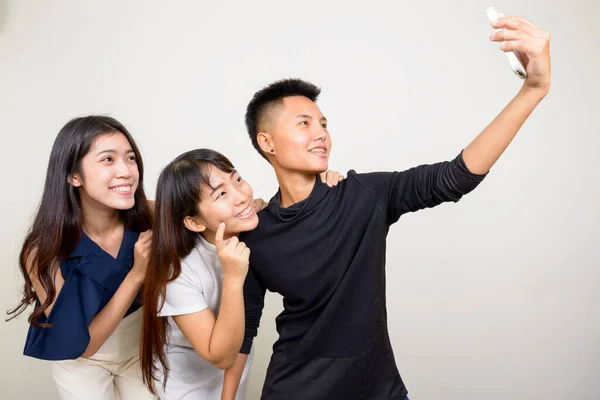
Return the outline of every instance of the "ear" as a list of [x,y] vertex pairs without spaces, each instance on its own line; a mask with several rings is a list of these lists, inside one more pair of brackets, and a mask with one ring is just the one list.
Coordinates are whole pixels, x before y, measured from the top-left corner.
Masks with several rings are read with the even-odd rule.
[[189,230],[191,231],[200,233],[206,230],[206,225],[197,217],[186,216],[183,221],[184,226]]
[[67,182],[74,187],[79,187],[83,184],[82,183],[80,176],[77,174],[69,174],[67,178]]
[[265,154],[270,155],[274,154],[275,149],[271,134],[264,132],[259,132],[257,135],[257,141],[261,149]]

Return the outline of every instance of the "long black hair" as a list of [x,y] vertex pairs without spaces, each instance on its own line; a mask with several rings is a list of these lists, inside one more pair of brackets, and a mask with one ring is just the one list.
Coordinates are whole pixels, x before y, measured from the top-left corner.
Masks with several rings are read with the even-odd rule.
[[141,365],[143,380],[151,392],[155,394],[154,382],[157,378],[158,367],[156,360],[161,364],[165,386],[169,371],[165,353],[165,346],[167,339],[167,319],[158,316],[157,311],[163,305],[158,302],[165,297],[167,283],[177,278],[181,272],[181,259],[189,255],[200,239],[200,234],[189,230],[184,225],[185,216],[200,216],[199,204],[203,186],[211,187],[210,180],[210,165],[224,172],[231,173],[235,168],[224,155],[209,149],[197,149],[182,154],[167,165],[160,174],[157,185],[155,201],[155,220],[151,248],[151,254],[146,274],[143,292],[143,302],[144,306],[141,351]]
[[130,210],[120,210],[120,215],[126,227],[136,231],[143,231],[151,228],[152,218],[143,187],[143,164],[141,154],[131,135],[121,123],[111,117],[91,115],[70,120],[59,132],[54,142],[49,159],[43,194],[33,224],[30,228],[21,250],[19,260],[20,268],[25,280],[21,301],[16,308],[8,312],[10,320],[22,313],[29,305],[35,302],[37,297],[32,284],[31,276],[36,276],[47,295],[45,301],[36,308],[29,317],[29,323],[40,326],[50,326],[36,321],[53,302],[56,296],[54,277],[59,266],[74,249],[80,238],[82,226],[82,208],[78,188],[68,183],[68,177],[81,172],[81,160],[89,151],[95,140],[101,135],[119,133],[126,137],[135,154],[139,172],[139,183],[134,195],[135,205]]

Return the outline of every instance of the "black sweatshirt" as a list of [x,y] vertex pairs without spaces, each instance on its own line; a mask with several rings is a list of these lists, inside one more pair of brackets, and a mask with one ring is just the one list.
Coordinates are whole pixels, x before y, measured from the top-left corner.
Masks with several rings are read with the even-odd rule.
[[245,284],[246,332],[241,352],[248,354],[257,332],[267,290],[283,295],[284,311],[275,319],[279,338],[275,343],[263,390],[262,399],[309,400],[342,399],[373,400],[403,399],[407,392],[396,365],[387,327],[385,270],[386,252],[386,238],[390,225],[398,221],[402,214],[436,206],[444,202],[455,202],[475,188],[486,176],[471,173],[465,166],[461,152],[454,160],[416,167],[400,172],[357,173],[352,169],[337,187],[330,188],[318,178],[308,198],[287,208],[281,208],[279,191],[259,214],[259,223],[256,229],[239,236],[251,249],[250,268]]

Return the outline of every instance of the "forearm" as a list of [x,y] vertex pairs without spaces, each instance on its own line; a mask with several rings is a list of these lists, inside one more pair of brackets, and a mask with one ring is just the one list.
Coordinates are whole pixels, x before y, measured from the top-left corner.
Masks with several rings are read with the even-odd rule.
[[547,94],[547,90],[522,89],[515,97],[502,111],[463,151],[463,159],[468,169],[475,174],[486,174],[499,158],[511,142],[519,130],[535,108],[545,96]]
[[224,376],[224,380],[221,400],[234,400],[236,396],[240,381],[247,361],[248,355],[246,354],[238,353],[237,357],[234,365],[226,370]]
[[96,353],[102,345],[114,331],[135,299],[143,283],[143,279],[131,271],[121,284],[111,299],[107,304],[93,319],[89,327],[90,341],[82,357],[89,357]]
[[218,316],[215,322],[209,345],[209,352],[214,365],[221,368],[228,368],[235,363],[244,335],[244,330],[245,326],[244,317],[243,283],[231,282],[225,276],[222,297]]

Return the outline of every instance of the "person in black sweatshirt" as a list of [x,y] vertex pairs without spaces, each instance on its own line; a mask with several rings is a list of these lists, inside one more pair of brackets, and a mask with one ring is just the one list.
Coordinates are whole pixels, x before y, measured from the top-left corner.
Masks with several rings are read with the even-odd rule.
[[[517,49],[526,55],[528,76],[518,94],[488,127],[450,161],[418,166],[400,172],[347,173],[347,178],[336,187],[330,188],[316,178],[318,173],[327,170],[331,143],[326,120],[316,102],[321,90],[307,81],[288,79],[274,82],[256,93],[247,108],[246,123],[254,147],[274,168],[279,184],[279,190],[260,213],[257,229],[239,236],[251,248],[250,265],[244,288],[246,322],[244,342],[233,370],[241,372],[259,325],[266,289],[283,295],[284,310],[276,319],[279,338],[275,343],[262,392],[262,399],[309,400],[339,399],[376,400],[407,399],[407,390],[397,368],[387,328],[385,267],[386,255],[386,237],[389,229],[403,214],[459,200],[478,186],[507,147],[530,114],[548,92],[550,83],[549,35],[521,18],[505,17],[494,26],[507,29],[492,39],[508,41],[507,49]],[[234,372],[224,387],[224,398],[235,392]]]

